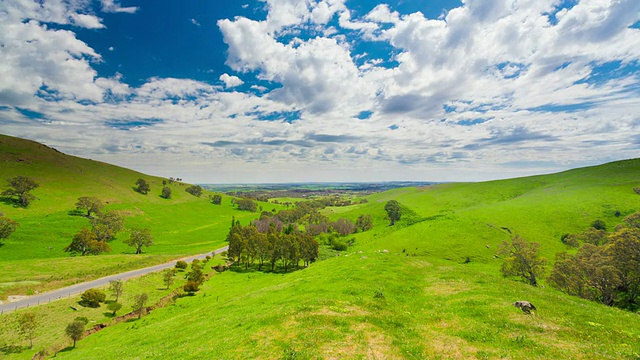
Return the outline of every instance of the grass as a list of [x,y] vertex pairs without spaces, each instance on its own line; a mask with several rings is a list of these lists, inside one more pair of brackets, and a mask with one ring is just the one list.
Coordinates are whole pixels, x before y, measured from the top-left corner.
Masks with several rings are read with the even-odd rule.
[[[534,288],[514,279],[504,279],[499,272],[501,261],[495,256],[498,245],[516,233],[530,241],[540,242],[542,254],[552,262],[556,252],[568,250],[560,241],[561,234],[586,230],[594,219],[604,219],[609,229],[640,207],[640,198],[631,188],[640,185],[640,160],[630,160],[550,175],[473,184],[466,183],[399,189],[367,196],[368,203],[324,210],[332,218],[344,217],[354,220],[361,214],[372,214],[374,229],[355,235],[355,246],[342,253],[323,251],[323,260],[290,274],[230,271],[212,277],[195,296],[182,298],[172,305],[152,312],[140,321],[115,325],[79,341],[78,348],[58,353],[60,358],[83,359],[98,356],[102,359],[139,358],[286,359],[437,359],[441,358],[580,359],[640,359],[640,315],[572,297],[544,285]],[[0,277],[0,282],[44,281],[37,268],[50,264],[54,267],[43,271],[44,276],[61,276],[55,267],[68,262],[68,271],[80,273],[101,266],[108,269],[124,262],[212,249],[229,227],[231,214],[245,223],[258,214],[236,212],[226,204],[219,208],[177,190],[175,201],[146,197],[128,191],[136,176],[129,174],[129,180],[111,180],[120,187],[109,206],[129,213],[128,226],[150,226],[158,243],[143,257],[132,256],[116,241],[112,255],[73,259],[36,248],[24,253],[26,261],[0,254],[0,264],[9,264],[16,275]],[[69,238],[87,219],[65,217],[78,195],[72,194],[67,204],[42,200],[31,209],[9,209],[8,214],[24,224],[19,231],[33,231],[32,235],[65,245]],[[404,217],[394,226],[388,226],[383,205],[392,198],[401,202]],[[42,243],[21,234],[0,250],[27,251],[20,246],[36,247]],[[38,336],[38,346],[67,340],[57,331]],[[512,305],[517,300],[531,301],[538,309],[533,315],[526,315]],[[47,310],[56,321],[65,324],[74,316],[62,308]],[[27,343],[11,336],[0,345],[7,349]],[[26,358],[33,353],[7,354],[11,358]],[[156,286],[130,283],[132,287]],[[54,225],[66,219],[67,225]],[[263,204],[266,210],[276,205]]]

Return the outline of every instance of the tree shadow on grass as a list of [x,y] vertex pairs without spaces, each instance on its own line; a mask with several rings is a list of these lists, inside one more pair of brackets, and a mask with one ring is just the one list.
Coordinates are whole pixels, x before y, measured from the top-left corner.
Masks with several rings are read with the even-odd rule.
[[114,313],[110,311],[108,312],[103,312],[103,316],[104,316],[108,318],[113,318],[117,315],[112,314]]
[[15,207],[23,207],[19,201],[18,200],[11,197],[5,196],[0,196],[0,203],[1,203]]
[[69,216],[84,216],[86,215],[84,211],[82,210],[75,209],[73,210],[69,210],[68,213]]
[[58,351],[57,353],[60,353],[69,352],[75,349],[74,348],[71,344],[70,346],[68,346],[63,349]]
[[29,349],[27,346],[13,345],[5,345],[1,347],[0,348],[0,352],[4,353],[5,355],[12,354],[16,354],[21,353],[26,350]]

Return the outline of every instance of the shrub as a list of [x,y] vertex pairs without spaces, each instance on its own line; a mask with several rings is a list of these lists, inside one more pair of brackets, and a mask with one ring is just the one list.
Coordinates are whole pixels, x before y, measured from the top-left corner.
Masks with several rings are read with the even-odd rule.
[[83,322],[84,324],[88,324],[89,320],[87,317],[77,317],[73,320],[76,321]]
[[331,244],[332,249],[339,251],[346,251],[348,247],[347,243],[339,239],[332,239]]
[[634,187],[633,190],[636,194],[640,195],[640,187]]
[[597,219],[591,225],[592,228],[599,230],[605,230],[606,232],[606,224],[603,220]]
[[183,287],[184,291],[189,293],[190,295],[199,290],[199,285],[197,282],[189,280]]
[[86,291],[81,295],[81,303],[83,306],[94,307],[100,307],[100,302],[104,302],[106,299],[106,295],[103,291],[96,289],[90,289]]
[[180,260],[176,262],[175,268],[178,269],[187,269],[188,265],[187,262],[183,261],[184,260]]

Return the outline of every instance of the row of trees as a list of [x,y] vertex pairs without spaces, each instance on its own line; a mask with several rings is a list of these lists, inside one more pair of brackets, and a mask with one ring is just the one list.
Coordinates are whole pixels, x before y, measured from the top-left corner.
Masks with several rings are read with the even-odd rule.
[[[606,225],[601,221],[595,221],[590,229],[575,235],[563,235],[561,240],[567,245],[579,248],[575,254],[564,252],[556,254],[555,264],[547,280],[550,285],[569,294],[605,304],[635,311],[640,307],[640,211],[624,218],[623,223],[619,224],[612,233],[606,232]],[[503,276],[518,276],[526,280],[530,285],[537,286],[539,277],[543,275],[548,261],[539,255],[540,244],[533,242],[528,242],[517,235],[509,242],[503,242],[498,253],[504,260],[501,269]]]
[[270,265],[272,272],[278,263],[282,266],[285,272],[294,267],[298,267],[301,260],[307,266],[318,258],[318,243],[311,235],[303,233],[290,226],[279,232],[275,226],[270,226],[266,233],[259,232],[255,225],[241,226],[239,221],[234,223],[227,237],[229,244],[228,257],[239,264],[244,264],[246,268],[257,263],[259,271],[266,264]]

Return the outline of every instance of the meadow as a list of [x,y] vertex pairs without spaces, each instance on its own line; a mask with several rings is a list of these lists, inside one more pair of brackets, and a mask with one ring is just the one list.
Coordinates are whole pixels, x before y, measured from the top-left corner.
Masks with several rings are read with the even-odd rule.
[[[640,359],[640,315],[570,296],[549,287],[542,277],[539,287],[532,287],[516,278],[504,278],[499,271],[502,260],[497,254],[498,245],[516,234],[541,244],[540,251],[552,265],[556,252],[571,251],[559,240],[563,234],[585,231],[595,219],[602,219],[610,230],[625,216],[640,210],[640,197],[631,189],[640,185],[640,160],[628,160],[555,174],[481,183],[457,183],[397,189],[367,196],[364,204],[324,209],[322,213],[334,219],[343,217],[354,220],[361,214],[373,215],[374,228],[354,235],[355,244],[342,253],[323,250],[321,259],[308,267],[291,273],[247,271],[237,268],[212,276],[195,295],[185,297],[138,320],[113,325],[78,342],[77,348],[58,352],[57,357],[75,359],[98,357],[102,359],[142,358],[281,359],[439,359],[443,358],[512,359]],[[127,220],[134,224],[147,224],[160,235],[156,254],[149,248],[149,256],[171,256],[189,251],[212,250],[215,244],[222,244],[232,215],[246,223],[258,214],[236,212],[228,206],[217,207],[184,192],[174,207],[161,207],[165,199],[148,198],[149,205],[138,199],[141,194],[128,194],[112,207],[141,212]],[[49,343],[69,341],[58,331],[39,329],[38,344],[32,351],[4,354],[9,358],[29,358]],[[126,247],[115,251],[110,255],[86,257],[98,263],[114,258],[112,265],[135,258]],[[403,218],[391,227],[383,206],[390,200],[397,200],[402,206]],[[512,305],[517,300],[530,300],[538,309],[529,316]],[[187,216],[181,212],[196,214],[175,229],[162,222]],[[47,257],[34,252],[33,263],[62,261],[64,255]],[[31,208],[5,211],[22,223]],[[183,232],[209,241],[184,241]],[[18,245],[16,238],[0,249],[0,254]],[[32,220],[46,223],[44,212],[35,212]],[[38,273],[37,266],[25,272],[25,279]],[[74,319],[61,309],[60,322]],[[4,341],[7,346],[26,341],[13,338]],[[219,211],[219,225],[211,225],[214,212]],[[70,205],[59,206],[60,219]],[[106,321],[97,312],[90,321]],[[132,184],[135,179],[122,182],[123,189]],[[6,319],[12,318],[27,310],[19,310]],[[44,308],[31,311],[58,312]],[[2,265],[20,260],[2,260]],[[206,216],[192,210],[209,211]],[[71,207],[76,197],[68,196]],[[76,217],[68,221],[87,221]],[[138,287],[131,281],[129,289]]]

